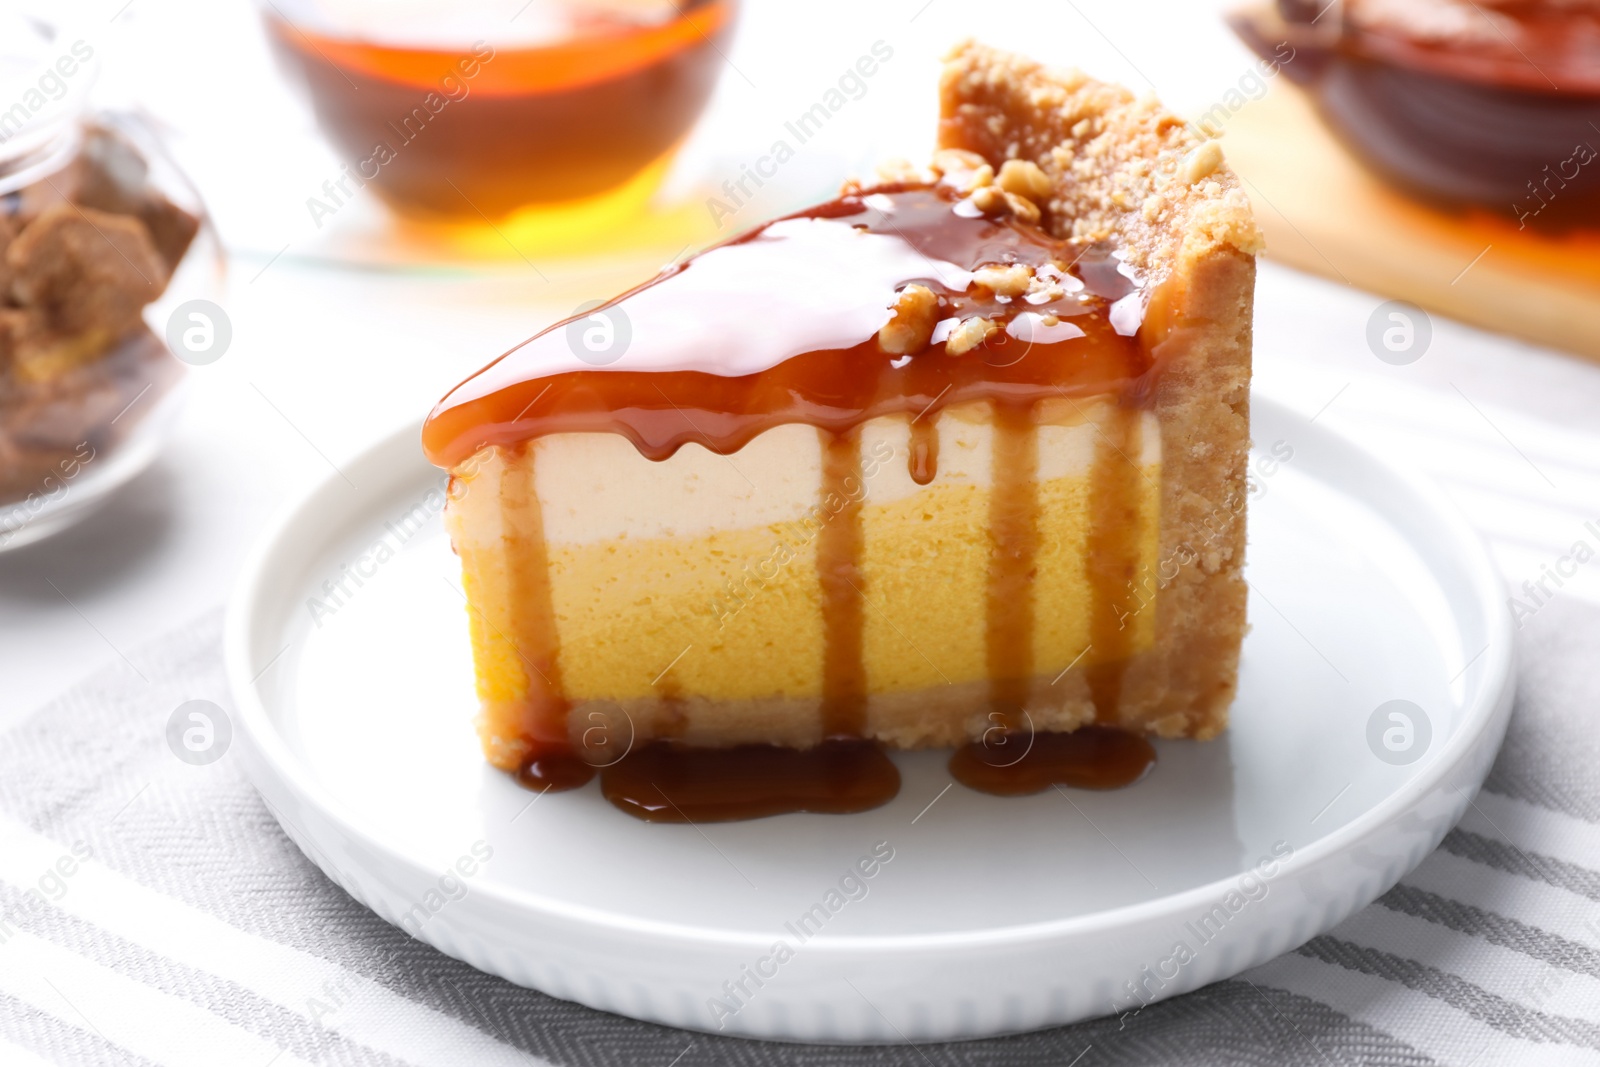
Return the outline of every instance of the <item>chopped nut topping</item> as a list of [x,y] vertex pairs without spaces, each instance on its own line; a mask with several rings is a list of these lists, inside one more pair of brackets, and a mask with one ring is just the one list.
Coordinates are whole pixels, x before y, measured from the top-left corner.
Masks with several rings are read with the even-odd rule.
[[988,288],[998,296],[1010,298],[1022,295],[1029,291],[1033,278],[1032,269],[1025,265],[1018,264],[1006,266],[989,266],[983,267],[974,272],[974,278],[978,284]]
[[1039,264],[1034,271],[1030,283],[1030,292],[1036,292],[1060,287],[1060,283],[1064,276],[1054,264]]
[[987,161],[977,153],[961,149],[946,148],[935,152],[932,158],[932,166],[942,173],[949,173],[967,171],[974,171],[985,165]]
[[1035,224],[1039,222],[1041,217],[1041,211],[1034,202],[1023,196],[1010,192],[1005,192],[1004,195],[1008,205],[1013,214],[1026,223]]
[[986,185],[971,191],[970,201],[978,210],[987,215],[998,215],[1013,214],[1026,223],[1037,224],[1041,217],[1040,209],[1030,200],[1017,194],[1005,191],[997,185]]
[[1058,316],[1052,313],[1046,313],[1040,317],[1040,323],[1046,327],[1053,327],[1059,324],[1060,320]]
[[1056,264],[1044,263],[1035,268],[1025,299],[1029,305],[1040,305],[1060,300],[1068,293],[1082,288],[1082,283],[1066,274]]
[[1005,191],[1026,197],[1036,202],[1047,201],[1052,191],[1051,181],[1042,169],[1034,162],[1016,159],[1006,160],[1000,169],[997,182]]
[[979,188],[972,193],[971,198],[972,204],[985,214],[1003,214],[1009,212],[1010,208],[1005,192],[997,186],[990,185]]
[[929,288],[913,284],[900,291],[893,309],[893,316],[880,330],[878,336],[880,347],[888,354],[904,355],[920,351],[928,346],[937,318],[938,298]]
[[975,190],[993,185],[995,176],[994,169],[989,164],[985,163],[972,172],[969,178],[962,186],[964,192],[971,192]]
[[946,343],[946,354],[958,356],[964,354],[983,343],[991,333],[995,332],[999,327],[988,318],[974,317],[962,321],[951,333]]
[[877,177],[881,182],[889,184],[919,184],[931,181],[934,177],[927,168],[920,167],[903,158],[891,158],[880,163],[876,169]]
[[1223,153],[1220,145],[1215,139],[1203,143],[1190,152],[1180,164],[1178,175],[1180,181],[1187,185],[1192,185],[1212,174],[1223,163]]
[[935,153],[932,162],[932,169],[941,182],[956,189],[965,194],[993,184],[994,178],[994,168],[981,156],[975,153],[958,149],[944,149]]

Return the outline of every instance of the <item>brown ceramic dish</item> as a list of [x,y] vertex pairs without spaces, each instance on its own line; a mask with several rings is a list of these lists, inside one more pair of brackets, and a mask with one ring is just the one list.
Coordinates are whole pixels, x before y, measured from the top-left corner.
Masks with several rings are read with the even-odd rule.
[[1229,24],[1257,52],[1268,59],[1285,40],[1296,50],[1282,72],[1312,95],[1322,116],[1342,141],[1373,170],[1412,192],[1450,204],[1479,204],[1529,224],[1569,226],[1600,220],[1600,5],[1588,0],[1336,0],[1331,4],[1280,0],[1275,9],[1256,9],[1233,14]]

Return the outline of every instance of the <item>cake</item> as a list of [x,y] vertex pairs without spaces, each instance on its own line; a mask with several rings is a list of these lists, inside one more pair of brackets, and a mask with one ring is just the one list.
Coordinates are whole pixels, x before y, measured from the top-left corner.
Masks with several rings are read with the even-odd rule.
[[[1244,517],[1254,260],[1260,241],[1245,197],[1214,141],[1198,140],[1180,119],[1125,90],[970,43],[956,48],[942,74],[938,148],[929,167],[896,165],[829,202],[759,226],[671,268],[599,309],[539,333],[451,391],[423,430],[427,456],[452,474],[446,522],[464,574],[487,761],[547,787],[586,779],[555,767],[648,759],[715,750],[758,763],[780,752],[838,751],[847,740],[895,748],[938,747],[1096,735],[1210,738],[1225,727],[1245,624]],[[684,770],[675,788],[703,786]]]

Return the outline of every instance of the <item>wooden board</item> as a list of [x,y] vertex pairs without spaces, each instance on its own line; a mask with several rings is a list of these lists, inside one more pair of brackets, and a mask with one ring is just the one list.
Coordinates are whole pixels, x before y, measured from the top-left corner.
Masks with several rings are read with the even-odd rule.
[[1247,104],[1227,121],[1222,142],[1228,162],[1244,180],[1267,240],[1268,258],[1465,321],[1600,360],[1600,229],[1555,236],[1482,212],[1457,215],[1425,205],[1390,188],[1364,168],[1334,139],[1299,89],[1279,83],[1261,99]]

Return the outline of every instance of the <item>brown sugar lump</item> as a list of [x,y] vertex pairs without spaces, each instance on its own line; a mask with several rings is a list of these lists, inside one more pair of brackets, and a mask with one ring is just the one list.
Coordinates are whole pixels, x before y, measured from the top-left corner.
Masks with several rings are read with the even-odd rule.
[[19,305],[40,310],[52,327],[68,333],[98,332],[115,338],[135,326],[143,307],[157,297],[165,287],[168,271],[143,223],[130,216],[112,214],[72,204],[57,204],[48,208],[19,234],[6,249],[6,263],[13,276],[11,295]]

